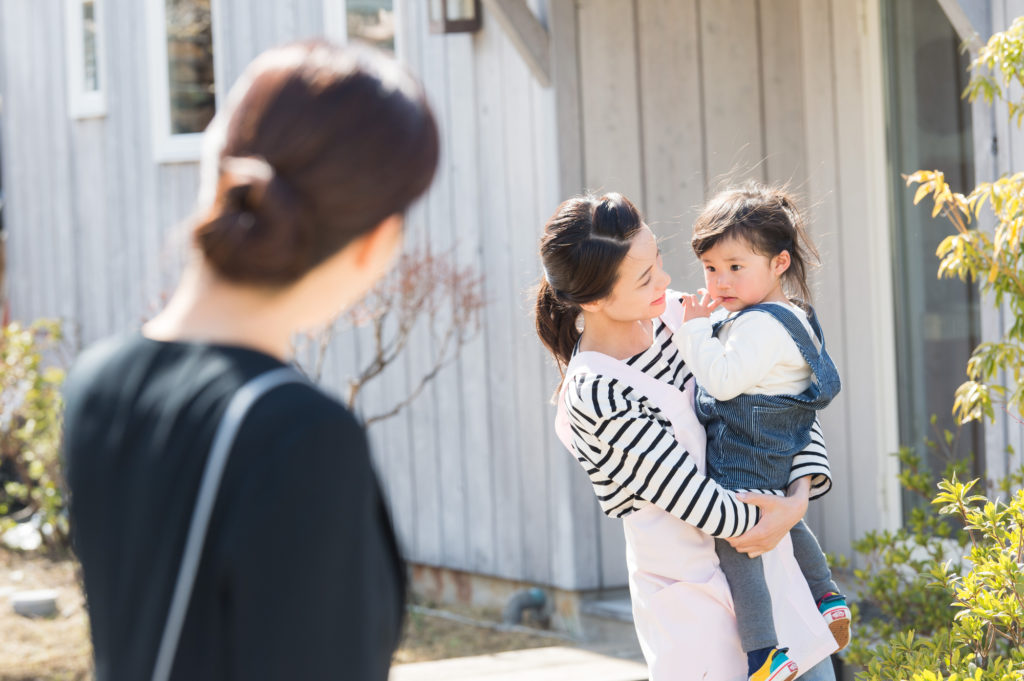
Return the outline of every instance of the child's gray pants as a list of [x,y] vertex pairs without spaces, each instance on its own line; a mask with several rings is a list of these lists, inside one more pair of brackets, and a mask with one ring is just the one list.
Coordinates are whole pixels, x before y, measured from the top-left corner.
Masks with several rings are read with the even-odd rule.
[[[751,558],[746,554],[737,552],[726,540],[716,538],[715,543],[722,570],[727,578],[733,598],[741,643],[745,652],[779,645],[772,616],[772,603],[765,579],[761,557]],[[815,537],[802,520],[790,530],[794,556],[810,588],[811,593],[816,602],[828,591],[840,591],[833,580],[825,557]]]

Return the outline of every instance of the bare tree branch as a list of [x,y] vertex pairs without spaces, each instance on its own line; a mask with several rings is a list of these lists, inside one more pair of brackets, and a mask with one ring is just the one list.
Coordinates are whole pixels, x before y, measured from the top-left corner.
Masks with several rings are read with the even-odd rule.
[[412,388],[389,408],[365,419],[366,426],[395,416],[412,403],[444,368],[456,360],[462,347],[473,339],[480,330],[480,315],[485,303],[482,293],[482,276],[472,267],[458,267],[452,250],[436,255],[427,247],[418,247],[404,254],[391,274],[386,277],[355,307],[330,324],[312,339],[318,343],[318,352],[310,377],[320,379],[326,354],[339,326],[349,330],[370,327],[373,347],[369,357],[348,381],[347,405],[355,410],[365,385],[382,374],[398,360],[406,349],[416,329],[424,326],[432,341],[430,360]]

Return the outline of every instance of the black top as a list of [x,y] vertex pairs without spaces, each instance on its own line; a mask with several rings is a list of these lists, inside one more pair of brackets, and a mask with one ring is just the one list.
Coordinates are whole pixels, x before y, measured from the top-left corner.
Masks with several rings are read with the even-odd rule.
[[[384,680],[399,637],[404,603],[404,572],[373,469],[363,428],[343,406],[311,385],[285,384],[266,394],[253,406],[241,426],[222,479],[172,673],[173,679],[323,679]],[[230,398],[248,379],[284,365],[272,357],[250,349],[192,343],[157,342],[137,335],[106,341],[82,353],[67,378],[64,446],[74,548],[82,561],[98,681],[146,681],[151,675],[203,469],[215,431]]]

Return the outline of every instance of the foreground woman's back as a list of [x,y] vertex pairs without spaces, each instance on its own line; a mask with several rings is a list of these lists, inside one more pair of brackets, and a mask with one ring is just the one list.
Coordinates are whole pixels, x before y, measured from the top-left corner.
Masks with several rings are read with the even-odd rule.
[[[360,425],[341,405],[311,386],[292,384],[278,388],[259,401],[246,418],[231,453],[214,510],[174,669],[175,679],[338,678],[385,678],[402,617],[403,575]],[[249,379],[283,364],[264,353],[237,347],[155,341],[131,335],[94,347],[81,358],[68,380],[65,448],[73,500],[75,545],[84,566],[98,679],[147,679],[151,673],[202,472],[216,428],[231,396]]]
[[[400,247],[404,210],[429,186],[438,158],[438,130],[420,87],[396,62],[379,55],[315,42],[275,48],[251,63],[207,132],[200,209],[191,222],[192,257],[168,306],[138,332],[104,342],[82,353],[66,383],[65,448],[73,541],[81,560],[92,627],[97,681],[237,679],[352,679],[384,681],[399,636],[403,610],[404,574],[360,423],[338,402],[286,367],[294,334],[322,326],[364,294],[387,270]],[[251,379],[268,374],[288,381],[259,396],[241,422],[216,489],[206,536],[190,531],[201,487],[216,479],[205,474],[214,438],[230,401],[252,389]],[[201,547],[193,585],[185,545]],[[185,609],[179,635],[171,594]]]

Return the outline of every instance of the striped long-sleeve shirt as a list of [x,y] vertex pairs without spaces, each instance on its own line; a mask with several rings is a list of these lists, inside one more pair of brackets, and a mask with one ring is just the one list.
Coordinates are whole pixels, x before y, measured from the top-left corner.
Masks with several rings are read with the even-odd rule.
[[[713,536],[726,537],[737,536],[754,526],[760,516],[757,507],[739,502],[733,494],[699,472],[689,452],[675,440],[671,423],[650,400],[632,387],[612,378],[598,374],[584,373],[573,376],[564,394],[577,459],[588,473],[603,511],[609,516],[621,518],[651,503]],[[660,320],[655,320],[655,339],[651,347],[625,361],[630,365],[679,389],[679,399],[688,399],[686,384],[691,375],[673,343],[671,330]],[[812,499],[824,494],[831,488],[830,471],[820,425],[815,421],[811,445],[795,457],[789,482],[811,475]],[[782,495],[780,490],[752,490]]]

